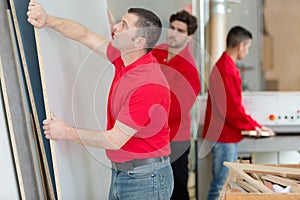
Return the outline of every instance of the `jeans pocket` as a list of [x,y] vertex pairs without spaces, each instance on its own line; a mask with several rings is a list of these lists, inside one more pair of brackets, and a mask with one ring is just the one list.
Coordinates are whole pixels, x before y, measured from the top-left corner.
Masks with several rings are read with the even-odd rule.
[[149,170],[150,171],[141,171],[143,172],[139,171],[131,170],[127,172],[127,175],[133,178],[141,178],[152,177],[154,176],[154,172]]

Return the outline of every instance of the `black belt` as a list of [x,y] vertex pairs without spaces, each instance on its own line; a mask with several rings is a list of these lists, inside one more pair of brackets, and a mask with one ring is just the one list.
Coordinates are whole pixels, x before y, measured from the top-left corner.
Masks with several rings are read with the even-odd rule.
[[125,162],[121,163],[112,162],[112,168],[119,171],[128,171],[134,169],[136,167],[137,167],[149,164],[154,163],[160,162],[169,158],[168,156],[163,156],[165,157],[160,157],[144,159],[138,159]]

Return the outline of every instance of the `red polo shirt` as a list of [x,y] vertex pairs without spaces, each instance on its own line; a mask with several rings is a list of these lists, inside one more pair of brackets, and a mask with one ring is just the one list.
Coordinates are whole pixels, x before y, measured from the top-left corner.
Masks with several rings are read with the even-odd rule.
[[191,124],[191,119],[190,112],[193,105],[196,100],[196,98],[200,91],[200,81],[198,71],[195,64],[194,59],[190,51],[188,45],[180,52],[172,58],[173,59],[168,60],[168,44],[161,44],[153,49],[152,53],[160,64],[163,72],[166,77],[170,87],[171,91],[171,104],[169,118],[169,124],[171,132],[171,141],[177,142],[190,140]]
[[108,130],[113,128],[116,120],[138,131],[120,150],[105,150],[109,159],[115,162],[123,162],[135,159],[152,158],[162,156],[166,156],[170,155],[169,138],[168,116],[170,104],[170,91],[166,80],[156,59],[149,52],[140,58],[133,63],[125,67],[119,51],[110,44],[107,49],[107,57],[115,67],[115,74],[110,91],[108,100],[107,125]]
[[260,127],[262,126],[254,120],[251,116],[247,114],[242,103],[242,83],[239,70],[229,55],[225,51],[214,67],[210,75],[209,82],[208,98],[207,103],[205,121],[204,126],[203,137],[209,140],[227,143],[235,143],[240,141],[244,138],[241,134],[241,130],[255,130],[255,126]]

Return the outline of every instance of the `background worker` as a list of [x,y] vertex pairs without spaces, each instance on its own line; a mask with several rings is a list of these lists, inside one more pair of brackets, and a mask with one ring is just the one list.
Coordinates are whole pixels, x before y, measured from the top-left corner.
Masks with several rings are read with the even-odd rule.
[[151,51],[161,65],[162,70],[168,81],[171,91],[171,104],[169,118],[169,124],[171,132],[171,162],[174,178],[174,188],[171,200],[184,200],[189,199],[188,186],[188,155],[190,150],[191,126],[191,118],[190,111],[200,91],[200,83],[198,71],[194,59],[190,50],[190,43],[193,39],[193,35],[197,28],[197,19],[186,11],[184,10],[171,15],[169,21],[169,28],[167,34],[167,42],[156,47]]
[[213,200],[218,199],[221,190],[226,180],[229,171],[228,168],[223,165],[223,162],[232,162],[237,160],[238,144],[243,138],[240,131],[247,130],[257,130],[257,136],[260,136],[261,131],[267,131],[271,137],[275,133],[270,129],[261,125],[250,116],[246,112],[242,102],[242,83],[239,71],[235,63],[238,60],[242,60],[247,56],[252,40],[252,35],[249,31],[242,27],[236,26],[229,31],[226,42],[227,46],[225,51],[212,69],[209,79],[208,96],[203,134],[203,138],[210,141],[212,152],[213,161],[212,172],[213,177],[207,200]]

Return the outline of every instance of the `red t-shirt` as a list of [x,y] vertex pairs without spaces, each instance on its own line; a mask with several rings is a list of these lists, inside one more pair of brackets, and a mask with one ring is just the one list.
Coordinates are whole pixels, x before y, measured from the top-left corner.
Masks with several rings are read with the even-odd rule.
[[255,127],[262,127],[259,123],[254,120],[251,116],[247,114],[242,103],[242,83],[239,70],[229,55],[225,51],[214,67],[210,75],[209,84],[208,96],[204,126],[203,137],[209,140],[227,143],[235,143],[241,141],[244,137],[240,134],[242,130],[255,130]]
[[115,67],[115,74],[110,91],[108,100],[107,125],[108,130],[113,128],[116,120],[138,131],[120,150],[105,150],[109,159],[115,162],[123,162],[135,159],[152,158],[162,156],[167,156],[170,154],[169,137],[170,130],[168,126],[168,115],[170,104],[170,91],[166,80],[156,59],[149,53],[140,58],[133,63],[125,67],[119,51],[110,44],[107,49],[107,57],[112,62]]
[[190,112],[193,105],[200,91],[200,81],[198,71],[195,64],[194,59],[190,51],[188,46],[168,61],[168,44],[161,44],[153,49],[152,53],[160,64],[163,72],[166,77],[170,87],[171,91],[171,104],[169,117],[170,135],[171,141],[186,141],[190,140],[191,120]]

